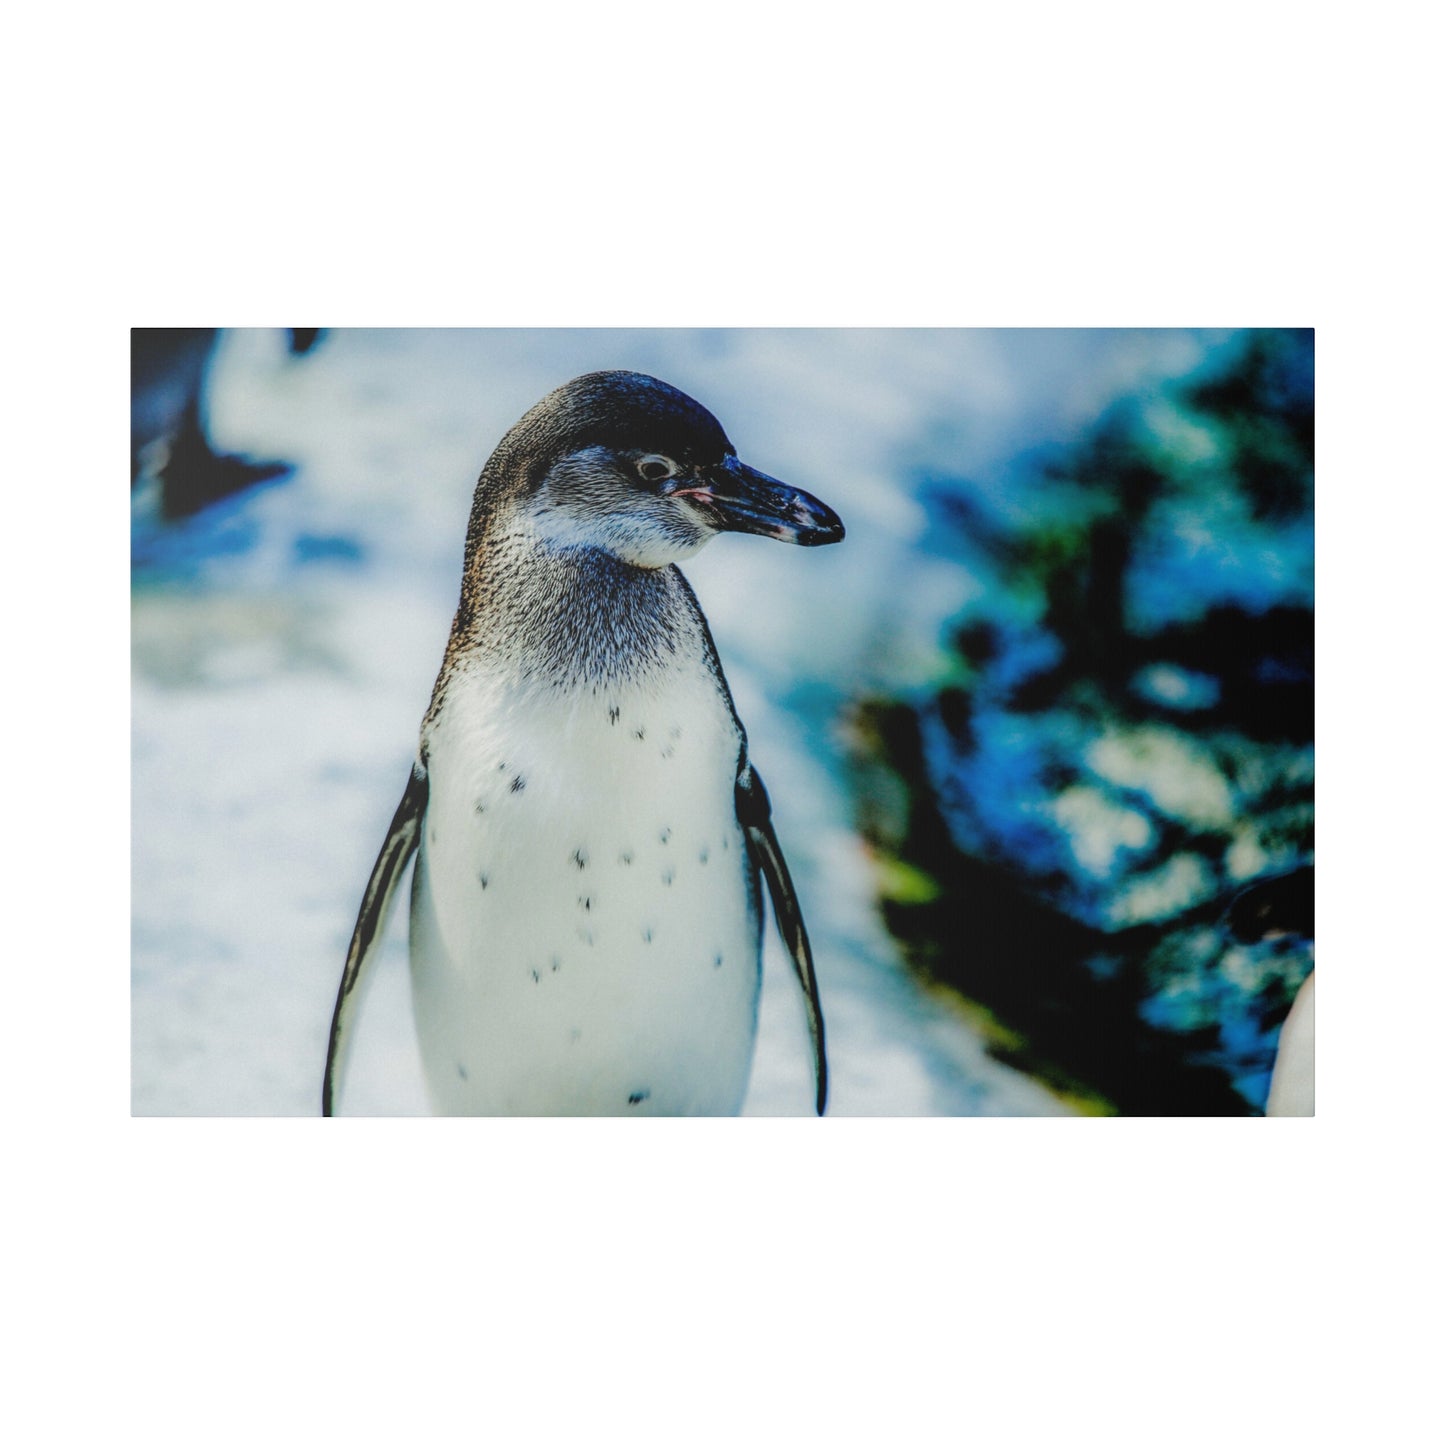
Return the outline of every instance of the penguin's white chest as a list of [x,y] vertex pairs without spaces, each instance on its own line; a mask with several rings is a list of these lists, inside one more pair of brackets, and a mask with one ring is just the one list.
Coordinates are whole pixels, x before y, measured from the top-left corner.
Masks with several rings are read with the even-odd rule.
[[751,1063],[761,973],[757,881],[735,813],[734,788],[741,737],[715,682],[700,663],[672,667],[645,683],[562,688],[507,679],[479,666],[453,679],[428,737],[429,796],[413,888],[411,954],[415,1015],[433,1106],[449,1114],[737,1113],[742,1104]]

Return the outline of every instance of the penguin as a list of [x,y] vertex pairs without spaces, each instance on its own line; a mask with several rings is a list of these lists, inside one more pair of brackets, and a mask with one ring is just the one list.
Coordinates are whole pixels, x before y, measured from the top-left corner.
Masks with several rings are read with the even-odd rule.
[[[178,522],[239,491],[289,476],[295,470],[290,462],[262,460],[217,452],[211,439],[204,398],[222,332],[214,328],[133,328],[131,332],[131,486],[135,494],[144,478],[153,476],[159,522]],[[311,351],[323,334],[322,328],[290,328],[287,332],[289,353],[297,357]]]
[[[1257,882],[1243,891],[1233,901],[1225,917],[1225,927],[1240,943],[1251,944],[1291,935],[1313,946],[1315,934],[1315,881],[1313,864]],[[1265,1110],[1266,1117],[1312,1117],[1315,1113],[1315,972],[1312,968],[1300,987],[1281,1028]]]
[[805,999],[813,1054],[816,1113],[825,1112],[828,1084],[823,1016],[807,931],[759,777],[703,612],[678,566],[720,532],[745,532],[807,547],[841,542],[845,527],[826,504],[743,463],[714,415],[674,386],[637,372],[603,371],[575,378],[541,400],[507,432],[480,473],[468,524],[460,601],[407,784],[362,899],[333,1014],[323,1082],[323,1115],[334,1112],[364,980],[411,856],[410,968],[415,1022],[430,1102],[437,1113],[485,1115],[728,1115],[741,1111],[751,1070],[761,977],[763,883]]

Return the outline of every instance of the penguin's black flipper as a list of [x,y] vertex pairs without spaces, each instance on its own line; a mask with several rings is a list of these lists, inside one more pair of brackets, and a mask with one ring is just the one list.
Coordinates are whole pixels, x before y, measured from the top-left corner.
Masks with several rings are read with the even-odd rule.
[[357,988],[366,965],[381,940],[397,885],[418,843],[428,795],[428,779],[421,763],[415,764],[366,887],[345,964],[332,1020],[323,1084],[322,1115],[331,1116],[348,1055],[359,994]]
[[771,819],[771,804],[762,781],[752,765],[744,763],[735,788],[737,815],[745,833],[751,855],[766,880],[780,934],[792,958],[805,999],[814,1054],[817,1115],[825,1113],[828,1085],[824,1025],[816,976],[811,951],[799,903]]

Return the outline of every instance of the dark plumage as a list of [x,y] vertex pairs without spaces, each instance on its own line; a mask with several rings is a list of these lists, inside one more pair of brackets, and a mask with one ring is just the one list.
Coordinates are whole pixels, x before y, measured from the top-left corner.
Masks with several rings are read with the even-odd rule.
[[1308,866],[1257,882],[1240,892],[1232,902],[1226,915],[1226,926],[1239,942],[1255,943],[1271,936],[1292,934],[1308,939],[1314,939],[1314,867]]

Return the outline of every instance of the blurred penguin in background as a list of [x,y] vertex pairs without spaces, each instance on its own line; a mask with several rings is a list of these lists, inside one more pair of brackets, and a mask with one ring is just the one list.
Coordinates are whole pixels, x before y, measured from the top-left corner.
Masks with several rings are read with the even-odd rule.
[[[143,482],[156,487],[156,506],[161,522],[175,521],[191,515],[223,497],[286,474],[292,468],[283,461],[254,461],[216,451],[208,437],[204,400],[205,382],[222,333],[217,328],[133,328],[131,332],[131,482],[133,494]],[[289,328],[288,343],[292,356],[305,354],[318,343],[321,328]]]
[[[1240,892],[1231,905],[1225,920],[1229,931],[1240,943],[1251,944],[1278,937],[1293,936],[1314,943],[1314,869],[1311,865],[1258,883]],[[1270,1117],[1314,1116],[1314,974],[1313,969],[1302,985],[1283,1024],[1265,1112]]]

